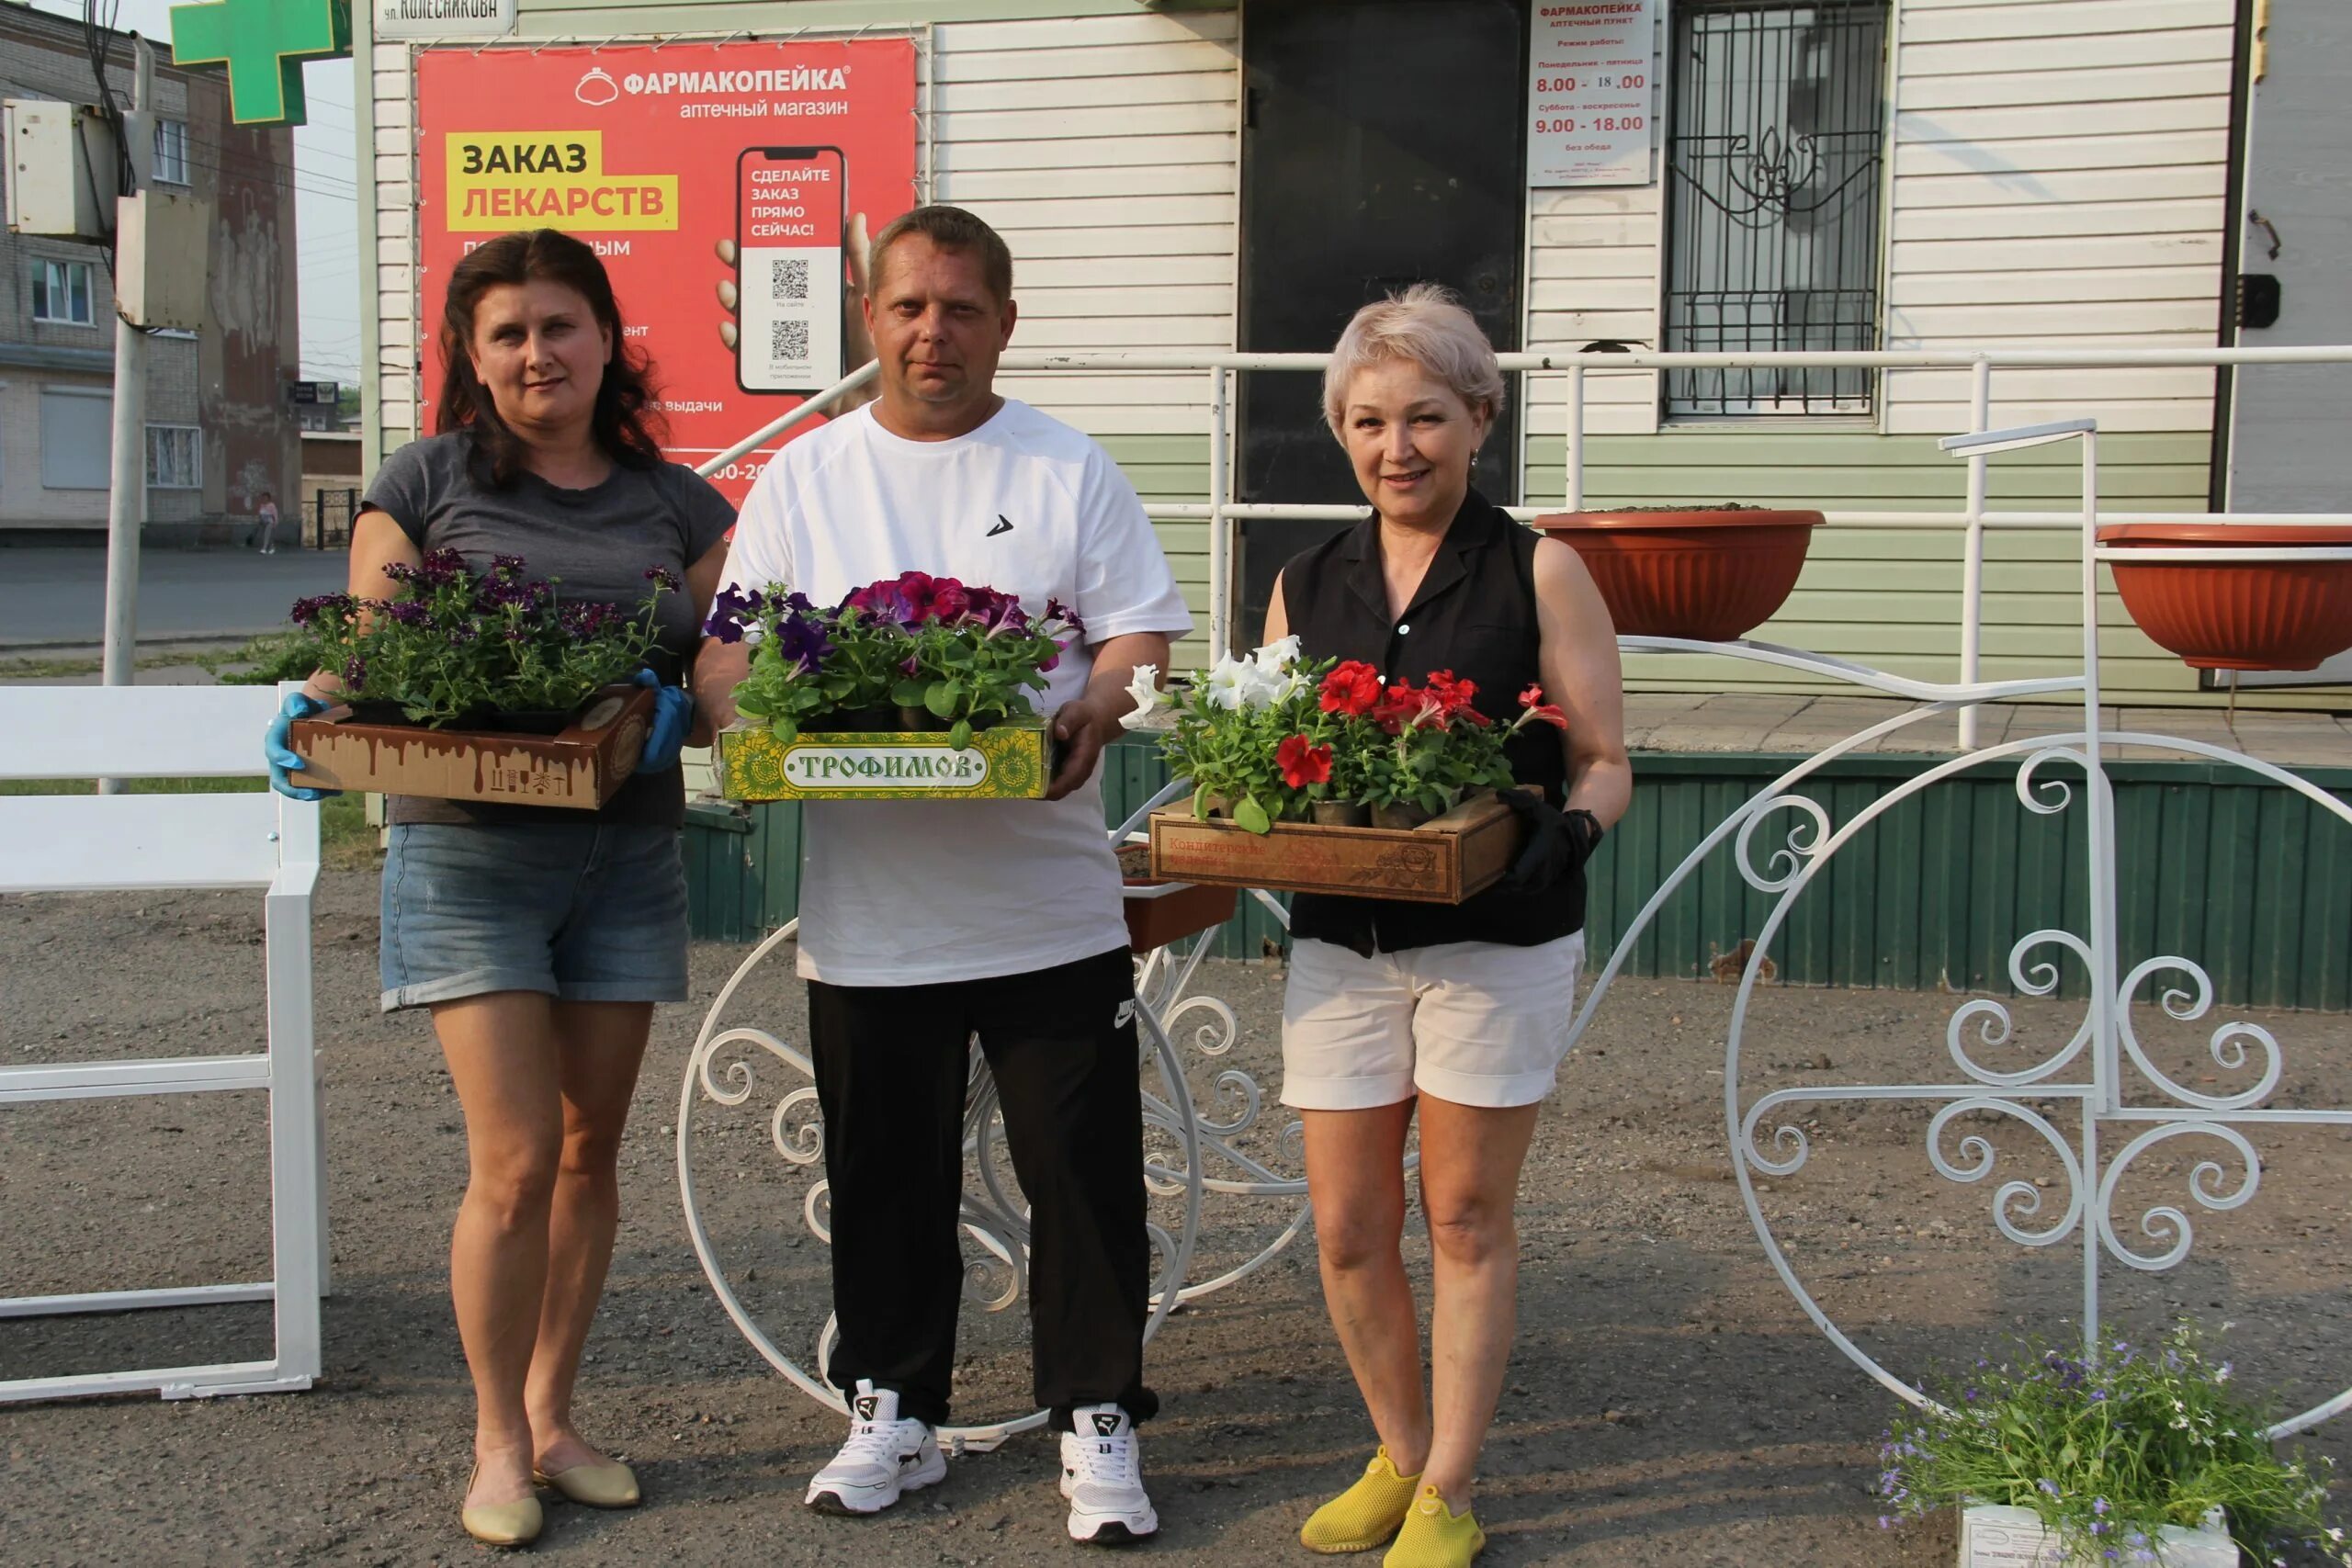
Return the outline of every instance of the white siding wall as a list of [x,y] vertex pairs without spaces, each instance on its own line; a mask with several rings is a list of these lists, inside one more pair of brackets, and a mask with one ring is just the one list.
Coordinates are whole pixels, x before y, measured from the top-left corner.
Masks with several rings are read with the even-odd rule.
[[[937,199],[969,208],[1002,232],[1016,260],[1017,347],[1043,350],[1225,351],[1233,347],[1238,231],[1238,16],[1226,12],[941,25],[935,29]],[[1100,435],[1208,434],[1207,375],[1007,376],[1006,389]]]
[[[1662,66],[1653,75],[1651,120],[1660,127],[1654,139],[1652,183],[1645,186],[1542,189],[1529,191],[1526,352],[1572,351],[1598,339],[1614,339],[1650,348],[1661,347],[1665,206],[1663,202],[1665,69],[1672,34],[1668,6],[1660,6],[1656,54]],[[1584,427],[1593,434],[1646,434],[1657,430],[1658,389],[1656,374],[1588,375]],[[1524,378],[1523,437],[1554,463],[1566,427],[1565,376],[1532,375]]]
[[[943,25],[933,30],[935,198],[969,207],[1001,230],[1013,252],[1022,315],[1014,342],[1024,349],[1227,350],[1233,342],[1238,218],[1238,16],[1226,13],[1128,16]],[[416,299],[412,254],[413,186],[410,59],[403,45],[374,49],[380,393],[387,450],[409,437],[415,422]],[[1100,435],[1207,434],[1206,375],[1007,377],[1008,389]]]
[[[2233,39],[2233,0],[1897,0],[1885,322],[1888,347],[1969,348],[1991,344],[2114,346],[2211,345],[2216,326]],[[1659,185],[1648,187],[1531,192],[1528,349],[1571,349],[1601,336],[1659,344],[1663,224]],[[1995,378],[1999,415],[2020,422],[2091,412],[2108,430],[2188,431],[2210,428],[2212,378],[2210,370],[2007,372]],[[1966,426],[1967,373],[1906,372],[1887,378],[1881,427],[1894,434],[1947,434]],[[1610,375],[1588,381],[1588,429],[1605,434],[1655,430],[1656,378]],[[1531,378],[1527,427],[1539,443],[1556,442],[1565,428],[1563,378]],[[1661,25],[1660,62],[1668,60],[1669,32]]]
[[[1889,347],[1965,347],[1996,343],[2102,347],[2211,346],[2216,337],[2234,5],[2224,0],[1905,0],[1898,7],[1898,70],[1885,325]],[[1999,418],[2019,423],[2092,412],[2108,431],[2197,431],[2211,428],[2213,374],[2208,369],[2009,372],[1994,378]],[[1944,434],[1966,425],[1966,372],[1912,372],[1889,378],[1884,422],[1891,432]]]

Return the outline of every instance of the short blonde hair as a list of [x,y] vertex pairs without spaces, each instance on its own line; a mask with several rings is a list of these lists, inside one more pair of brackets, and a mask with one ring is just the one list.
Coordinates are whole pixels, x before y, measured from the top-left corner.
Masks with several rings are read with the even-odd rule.
[[1348,387],[1358,371],[1376,363],[1396,359],[1410,360],[1444,383],[1474,411],[1482,410],[1490,422],[1502,411],[1506,389],[1495,351],[1480,327],[1451,289],[1425,281],[1359,309],[1340,336],[1327,367],[1323,390],[1327,425],[1343,442],[1342,421]]

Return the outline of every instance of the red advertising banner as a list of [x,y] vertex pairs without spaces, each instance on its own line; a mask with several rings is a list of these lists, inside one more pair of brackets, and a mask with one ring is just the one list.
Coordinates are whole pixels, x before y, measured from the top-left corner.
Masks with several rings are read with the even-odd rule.
[[[698,465],[843,375],[848,345],[844,248],[860,216],[871,233],[914,205],[917,145],[915,51],[910,39],[423,51],[418,57],[420,427],[430,432],[442,367],[435,341],[449,270],[482,240],[522,228],[556,227],[595,244],[612,277],[632,344],[652,362],[673,458]],[[724,468],[712,479],[739,503],[770,451]],[[724,304],[720,285],[731,285],[737,306]]]

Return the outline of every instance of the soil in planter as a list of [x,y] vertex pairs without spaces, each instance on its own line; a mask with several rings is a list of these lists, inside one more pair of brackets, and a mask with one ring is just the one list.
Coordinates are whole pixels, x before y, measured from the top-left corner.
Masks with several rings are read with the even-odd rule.
[[1116,854],[1123,882],[1138,884],[1148,884],[1160,880],[1150,875],[1150,849],[1147,843],[1128,843],[1117,846]]

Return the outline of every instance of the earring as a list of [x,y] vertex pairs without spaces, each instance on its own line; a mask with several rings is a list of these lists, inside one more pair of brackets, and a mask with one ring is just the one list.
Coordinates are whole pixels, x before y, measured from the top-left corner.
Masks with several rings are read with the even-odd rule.
[[1477,468],[1480,455],[1475,452],[1469,463],[1469,470],[1475,473]]

